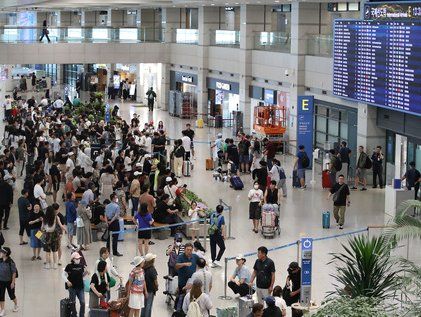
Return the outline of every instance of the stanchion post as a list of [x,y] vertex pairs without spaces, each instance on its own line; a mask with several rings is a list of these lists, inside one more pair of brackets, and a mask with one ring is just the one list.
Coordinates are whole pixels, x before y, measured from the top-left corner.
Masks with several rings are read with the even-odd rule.
[[225,264],[224,273],[224,295],[218,297],[219,299],[230,300],[233,298],[229,296],[227,296],[227,282],[228,284],[227,277],[228,276],[227,273],[228,259],[226,256],[224,259],[224,266]]
[[208,219],[204,218],[204,233],[203,238],[204,236],[204,241],[203,245],[206,252],[207,249],[207,236],[208,232],[207,227],[207,220]]
[[297,263],[300,263],[300,240],[297,240],[297,250],[296,248],[297,253],[296,255]]
[[226,239],[231,240],[235,239],[236,238],[231,235],[231,230],[232,214],[231,216],[232,212],[232,206],[229,206],[228,209],[229,215],[229,219],[228,234],[228,238]]

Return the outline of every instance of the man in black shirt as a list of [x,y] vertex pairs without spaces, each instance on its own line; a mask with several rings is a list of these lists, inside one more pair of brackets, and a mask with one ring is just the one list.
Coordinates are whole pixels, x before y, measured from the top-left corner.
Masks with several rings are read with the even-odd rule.
[[416,165],[414,161],[413,161],[409,163],[410,167],[401,179],[404,180],[406,179],[406,186],[408,190],[410,190],[414,187],[415,193],[415,199],[417,199],[420,186],[421,178],[421,173],[416,169]]
[[345,215],[346,207],[350,205],[349,197],[350,193],[349,186],[343,181],[345,180],[344,175],[340,174],[338,178],[338,182],[331,188],[328,196],[328,200],[333,194],[333,204],[334,202],[333,212],[337,225],[339,225],[339,229],[343,229]]
[[244,172],[245,173],[249,171],[250,156],[249,151],[251,144],[249,140],[249,136],[246,136],[243,132],[242,134],[242,138],[238,145],[238,148],[240,160],[240,172]]
[[[178,223],[179,218],[178,218],[177,214],[178,210],[177,209],[173,210],[168,204],[171,197],[167,194],[163,194],[162,199],[159,201],[157,203],[156,209],[153,214],[154,220],[155,221],[159,223],[172,224]],[[171,229],[172,235],[175,231],[175,227],[171,227]]]
[[373,188],[377,188],[377,179],[378,177],[380,189],[381,188],[383,188],[383,159],[382,148],[381,146],[377,146],[371,157],[372,162],[373,176]]
[[22,195],[18,200],[17,205],[18,203],[19,219],[20,227],[19,231],[20,245],[24,245],[29,244],[23,240],[23,234],[25,230],[26,232],[28,237],[30,236],[29,223],[28,225],[29,217],[29,213],[32,208],[32,206],[28,198],[29,194],[27,190],[23,189],[22,188],[21,195]]
[[191,150],[191,153],[193,157],[195,156],[194,149],[194,143],[193,141],[195,134],[194,130],[191,129],[191,125],[192,124],[188,123],[186,125],[186,130],[184,130],[182,131],[182,135],[184,135],[188,136],[191,140],[191,149],[189,150],[190,149],[186,149],[184,150],[189,151]]
[[227,146],[226,159],[232,161],[234,164],[234,168],[231,169],[231,173],[232,172],[235,174],[239,168],[240,162],[239,158],[239,154],[237,146],[234,144],[234,140],[232,139],[226,139]]
[[263,246],[258,248],[257,259],[254,265],[253,270],[250,281],[250,286],[252,286],[255,278],[256,278],[256,293],[258,302],[262,304],[265,298],[271,294],[272,292],[275,280],[275,267],[274,263],[271,259],[267,257],[268,249]]

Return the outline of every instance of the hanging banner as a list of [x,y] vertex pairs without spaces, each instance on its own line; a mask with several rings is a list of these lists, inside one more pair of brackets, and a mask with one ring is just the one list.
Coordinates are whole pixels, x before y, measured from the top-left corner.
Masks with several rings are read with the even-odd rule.
[[297,152],[298,150],[298,146],[303,145],[308,156],[310,160],[310,164],[309,168],[311,168],[313,159],[313,154],[312,156],[313,148],[313,135],[314,125],[313,121],[314,105],[314,96],[298,96],[297,115]]
[[311,295],[312,273],[312,254],[313,238],[302,238],[301,241],[301,281],[300,304],[303,306],[310,306]]

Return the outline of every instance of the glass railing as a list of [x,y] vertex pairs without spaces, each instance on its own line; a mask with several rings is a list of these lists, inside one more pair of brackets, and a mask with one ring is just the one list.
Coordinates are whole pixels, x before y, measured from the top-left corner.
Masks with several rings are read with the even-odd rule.
[[333,36],[331,35],[309,35],[309,37],[307,41],[307,55],[318,56],[332,57],[333,41]]
[[[73,26],[69,27],[48,27],[48,36],[51,42],[78,43],[86,42],[101,43],[101,42],[108,43],[112,42],[123,43],[159,42],[163,42],[164,38],[162,29],[130,27],[112,28],[114,27],[82,27]],[[0,28],[0,42],[15,43],[24,43],[35,42],[40,40],[43,32],[41,27],[26,27],[4,26]],[[49,41],[45,35],[42,41]]]
[[290,44],[290,37],[288,33],[282,32],[257,32],[254,36],[254,49],[258,50],[262,50],[289,53],[291,45]]
[[192,44],[197,45],[199,42],[199,34],[197,29],[174,29],[175,35],[175,37],[173,37],[175,43],[184,44]]
[[210,45],[215,46],[240,47],[240,32],[238,31],[224,30],[215,30],[210,32]]

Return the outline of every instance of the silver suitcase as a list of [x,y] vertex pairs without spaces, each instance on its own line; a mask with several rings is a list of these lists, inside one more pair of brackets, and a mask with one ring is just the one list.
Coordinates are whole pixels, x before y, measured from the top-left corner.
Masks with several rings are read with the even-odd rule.
[[240,297],[239,300],[239,315],[240,317],[244,316],[248,316],[252,311],[252,306],[253,308],[254,301],[251,295],[245,295],[247,296]]

